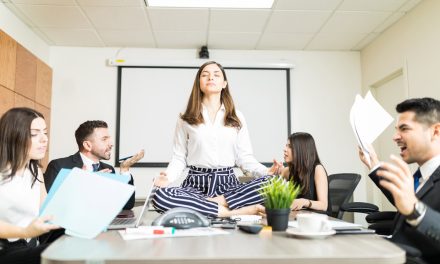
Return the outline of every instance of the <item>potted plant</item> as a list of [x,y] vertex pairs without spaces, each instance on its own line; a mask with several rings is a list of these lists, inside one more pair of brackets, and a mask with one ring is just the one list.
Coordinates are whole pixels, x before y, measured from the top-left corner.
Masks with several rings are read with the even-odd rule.
[[267,219],[268,225],[272,226],[272,231],[283,231],[287,229],[288,225],[289,215],[291,211],[290,207],[293,201],[297,196],[300,192],[301,188],[292,181],[286,181],[283,177],[279,176],[275,176],[263,184],[262,188],[259,191],[263,197],[266,210]]

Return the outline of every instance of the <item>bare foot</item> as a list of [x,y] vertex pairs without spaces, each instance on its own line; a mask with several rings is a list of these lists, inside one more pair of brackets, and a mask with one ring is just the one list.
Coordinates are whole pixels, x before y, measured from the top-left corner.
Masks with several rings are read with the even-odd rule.
[[265,207],[262,205],[256,204],[258,205],[252,205],[233,210],[231,210],[225,207],[219,205],[219,217],[229,217],[235,215],[264,215],[265,213]]

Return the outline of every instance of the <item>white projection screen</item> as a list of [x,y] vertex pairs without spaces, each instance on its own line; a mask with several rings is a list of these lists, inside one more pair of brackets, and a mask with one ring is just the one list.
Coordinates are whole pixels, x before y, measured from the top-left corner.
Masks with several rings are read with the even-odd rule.
[[[116,144],[116,157],[121,158],[131,155],[144,148],[147,155],[135,166],[140,167],[166,167],[172,156],[174,132],[176,123],[180,113],[185,110],[198,67],[128,66],[118,66],[118,98]],[[272,159],[282,160],[284,147],[290,131],[290,68],[249,68],[225,67],[231,93],[237,109],[244,114],[248,127],[254,153],[257,160],[266,165],[272,164]]]

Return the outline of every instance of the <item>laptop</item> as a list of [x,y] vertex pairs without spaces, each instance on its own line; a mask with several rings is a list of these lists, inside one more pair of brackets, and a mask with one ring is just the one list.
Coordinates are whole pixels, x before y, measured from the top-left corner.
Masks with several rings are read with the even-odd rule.
[[131,218],[123,217],[124,218],[118,217],[114,218],[107,228],[109,230],[117,229],[134,228],[138,227],[140,224],[144,213],[150,201],[154,195],[156,188],[154,185],[154,180],[153,178],[153,183],[149,189],[147,193],[146,198],[141,210],[140,214],[136,217],[129,217]]

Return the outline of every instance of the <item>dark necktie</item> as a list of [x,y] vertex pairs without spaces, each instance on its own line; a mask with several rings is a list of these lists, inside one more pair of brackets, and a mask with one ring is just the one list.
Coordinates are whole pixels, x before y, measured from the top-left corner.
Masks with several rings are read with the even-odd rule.
[[94,163],[93,165],[92,163],[93,171],[94,172],[98,171],[99,167],[99,163]]
[[414,180],[414,191],[416,192],[420,182],[420,177],[422,176],[420,171],[420,167],[414,174],[413,176]]

